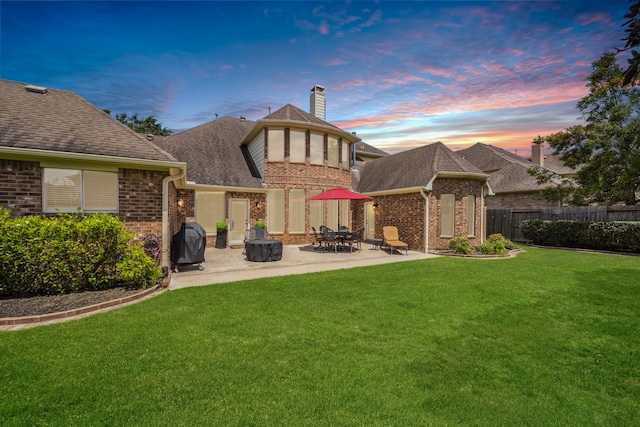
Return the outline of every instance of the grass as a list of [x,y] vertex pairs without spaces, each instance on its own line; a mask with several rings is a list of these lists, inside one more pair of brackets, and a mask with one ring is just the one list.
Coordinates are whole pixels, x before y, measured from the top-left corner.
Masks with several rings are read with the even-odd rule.
[[0,334],[0,424],[4,426],[132,425],[149,426],[364,426],[530,425],[535,426],[638,425],[640,410],[640,258],[545,249],[530,248],[513,259],[485,260],[442,258],[362,268],[232,283],[171,291],[141,303],[75,321]]

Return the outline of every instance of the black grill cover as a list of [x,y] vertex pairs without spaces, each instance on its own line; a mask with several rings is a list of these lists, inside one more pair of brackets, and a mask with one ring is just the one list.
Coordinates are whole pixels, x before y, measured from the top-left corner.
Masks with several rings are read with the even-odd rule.
[[180,231],[173,236],[171,246],[171,261],[175,264],[195,264],[205,262],[204,256],[206,245],[206,232],[197,222],[183,222]]

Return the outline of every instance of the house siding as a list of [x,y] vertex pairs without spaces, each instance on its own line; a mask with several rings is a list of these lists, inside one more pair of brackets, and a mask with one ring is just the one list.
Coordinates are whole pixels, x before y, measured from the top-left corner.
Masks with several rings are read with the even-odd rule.
[[[162,180],[169,174],[164,172],[129,169],[119,169],[119,211],[115,215],[125,222],[125,228],[129,231],[135,233],[137,239],[143,239],[150,234],[154,234],[160,237],[162,233]],[[0,205],[10,210],[13,217],[24,215],[42,215],[42,169],[39,162],[0,159],[0,178],[2,185],[0,192]],[[55,216],[55,213],[47,213],[46,216]]]
[[[455,198],[455,213],[454,236],[459,237],[468,237],[472,245],[481,243],[485,237],[481,235],[486,229],[486,215],[481,202],[482,192],[482,182],[476,180],[453,178],[444,179],[440,178],[434,181],[433,189],[428,195],[429,204],[428,233],[428,240],[429,251],[447,250],[451,237],[440,235],[441,219],[441,194],[453,194]],[[425,251],[425,231],[426,201],[420,192],[405,193],[380,196],[375,196],[373,202],[379,204],[375,211],[375,238],[383,238],[383,226],[397,226],[400,239],[407,243],[411,250]],[[476,199],[475,210],[475,236],[467,236],[468,217],[468,195],[474,195]],[[364,202],[353,203],[352,212],[355,228],[364,227]]]

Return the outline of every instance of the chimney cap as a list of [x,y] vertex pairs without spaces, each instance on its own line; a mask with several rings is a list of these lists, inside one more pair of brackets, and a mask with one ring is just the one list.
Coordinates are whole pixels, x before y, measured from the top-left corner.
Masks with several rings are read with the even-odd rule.
[[45,87],[33,85],[27,85],[26,87],[25,85],[25,90],[36,93],[44,94],[48,93],[48,89]]
[[326,89],[322,86],[317,84],[310,90],[313,91],[323,92]]

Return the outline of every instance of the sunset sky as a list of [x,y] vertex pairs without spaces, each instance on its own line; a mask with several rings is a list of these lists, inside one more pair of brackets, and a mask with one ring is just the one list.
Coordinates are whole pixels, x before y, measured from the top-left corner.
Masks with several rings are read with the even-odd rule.
[[504,1],[281,1],[203,1],[189,2],[143,1],[4,2],[1,2],[1,78],[76,92],[101,109],[156,117],[164,126],[177,132],[215,119],[215,114],[257,120],[289,103],[309,112],[310,89],[316,84],[326,87],[327,121],[357,135],[372,146],[393,153],[440,140],[456,151],[478,141],[527,155],[532,140],[579,123],[576,102],[586,94],[585,79],[591,72],[591,65],[604,51],[624,46],[623,17],[629,5],[628,0]]

